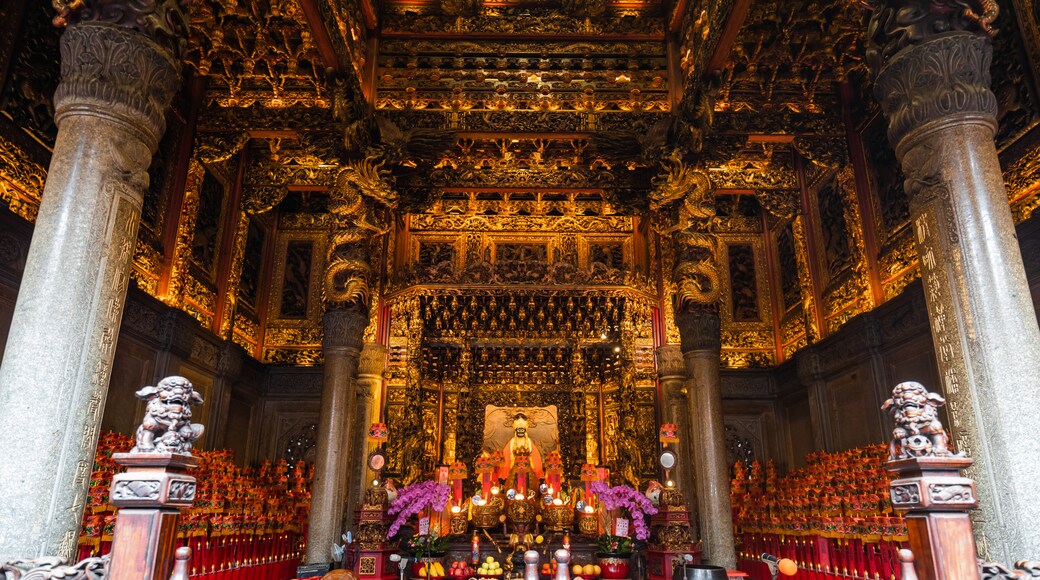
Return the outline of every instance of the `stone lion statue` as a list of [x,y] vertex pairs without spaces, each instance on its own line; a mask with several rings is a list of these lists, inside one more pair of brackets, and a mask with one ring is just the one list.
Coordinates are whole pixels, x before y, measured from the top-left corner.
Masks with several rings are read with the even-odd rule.
[[204,429],[203,425],[191,422],[191,404],[203,404],[203,398],[198,392],[194,391],[192,383],[186,378],[178,376],[169,376],[160,381],[157,386],[147,386],[134,393],[138,398],[147,401],[146,410],[143,420],[136,432],[136,444],[130,453],[179,453],[190,454],[194,442],[200,438]]
[[893,431],[893,438],[890,444],[890,460],[927,456],[950,456],[949,437],[942,423],[939,419],[937,409],[945,403],[945,399],[937,393],[930,392],[920,383],[910,381],[898,384],[893,390],[892,397],[883,404],[882,408],[892,416],[896,425]]

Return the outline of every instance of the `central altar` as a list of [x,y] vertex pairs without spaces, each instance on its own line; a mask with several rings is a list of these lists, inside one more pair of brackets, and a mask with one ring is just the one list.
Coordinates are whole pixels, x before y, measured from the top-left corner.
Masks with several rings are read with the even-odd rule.
[[521,288],[501,289],[474,287],[462,289],[421,288],[391,300],[385,420],[389,433],[385,475],[409,485],[433,474],[436,468],[461,461],[470,465],[482,452],[505,451],[515,432],[516,415],[525,416],[536,478],[541,478],[539,464],[551,451],[559,451],[566,478],[577,479],[582,465],[589,463],[608,468],[615,480],[637,486],[657,476],[655,462],[660,409],[657,391],[652,316],[655,298],[631,289],[583,290]]

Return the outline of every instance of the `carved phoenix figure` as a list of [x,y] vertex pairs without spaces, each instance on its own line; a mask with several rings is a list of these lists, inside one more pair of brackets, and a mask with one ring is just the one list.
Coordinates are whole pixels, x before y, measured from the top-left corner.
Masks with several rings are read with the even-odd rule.
[[882,409],[892,415],[896,425],[890,447],[890,460],[927,456],[951,456],[948,434],[938,416],[937,408],[945,404],[945,399],[937,393],[930,392],[920,383],[910,381],[901,383],[894,388],[892,397],[883,404]]
[[169,376],[160,381],[157,386],[147,386],[134,393],[138,398],[147,401],[145,416],[136,433],[136,444],[130,453],[177,453],[190,454],[194,442],[200,438],[204,429],[203,425],[191,422],[191,405],[204,403],[203,398],[198,392],[194,391],[192,383],[186,378],[178,376]]

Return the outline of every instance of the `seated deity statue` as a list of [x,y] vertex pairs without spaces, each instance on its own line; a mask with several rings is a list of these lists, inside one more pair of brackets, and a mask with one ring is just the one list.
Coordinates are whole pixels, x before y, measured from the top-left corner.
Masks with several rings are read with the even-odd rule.
[[518,413],[514,418],[513,423],[514,435],[507,443],[503,449],[505,460],[499,468],[497,478],[510,481],[511,472],[514,466],[515,458],[519,455],[528,455],[531,464],[533,481],[536,481],[544,476],[540,452],[527,432],[528,426],[528,418],[522,413]]

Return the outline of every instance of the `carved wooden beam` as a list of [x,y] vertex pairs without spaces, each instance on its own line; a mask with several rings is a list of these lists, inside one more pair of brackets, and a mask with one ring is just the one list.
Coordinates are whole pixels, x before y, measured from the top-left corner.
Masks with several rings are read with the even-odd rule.
[[751,4],[751,0],[736,0],[724,26],[718,42],[706,68],[706,73],[710,75],[716,73],[722,69],[729,57],[740,30],[748,14]]
[[231,321],[224,320],[233,315],[234,302],[229,300],[237,291],[237,284],[230,280],[235,254],[240,246],[235,241],[236,235],[246,236],[246,231],[240,231],[239,223],[242,211],[243,178],[245,169],[248,165],[249,149],[245,148],[239,155],[239,161],[224,222],[221,229],[220,252],[217,264],[217,292],[216,303],[211,330],[221,338],[230,339],[230,332],[222,332],[224,326]]
[[867,173],[867,158],[853,117],[852,104],[854,97],[854,89],[849,82],[843,82],[840,88],[843,121],[845,125],[850,160],[853,166],[855,187],[862,225],[861,229],[865,251],[865,264],[869,286],[874,304],[879,305],[885,301],[878,260],[880,252],[877,232],[875,226],[876,220]]
[[164,263],[157,290],[159,296],[166,296],[170,289],[174,263],[176,259],[177,240],[184,204],[184,191],[187,183],[189,163],[192,155],[198,118],[203,105],[207,77],[200,75],[191,77],[189,92],[190,103],[182,137],[178,145],[175,170],[170,187],[171,193],[166,213],[168,217],[164,225],[162,246]]
[[769,299],[772,306],[772,326],[777,364],[784,362],[782,323],[785,313],[782,295],[782,273],[777,257],[776,241],[775,234],[769,227],[769,217],[767,211],[761,211],[762,234],[763,246],[765,252],[768,272],[767,277],[769,289]]
[[366,28],[371,31],[377,29],[377,22],[376,11],[371,1],[372,0],[361,0],[360,5]]
[[527,132],[477,132],[463,131],[456,134],[459,139],[486,140],[511,139],[526,140],[567,140],[586,139],[591,137],[591,133],[582,132],[568,133],[543,133],[539,132],[535,133]]
[[327,67],[339,72],[344,71],[344,63],[340,61],[334,47],[331,35],[317,5],[318,0],[301,0],[300,4],[323,62]]
[[685,14],[688,8],[688,0],[678,0],[670,22],[668,26],[668,30],[670,34],[677,34],[680,30]]
[[812,317],[817,327],[818,339],[824,338],[827,334],[821,301],[823,296],[823,267],[820,261],[820,243],[816,235],[817,227],[812,194],[809,190],[805,175],[803,161],[800,155],[796,155],[795,161],[800,189],[801,205],[801,210],[806,247],[806,264],[810,280],[810,291],[813,299],[812,310],[808,315]]

